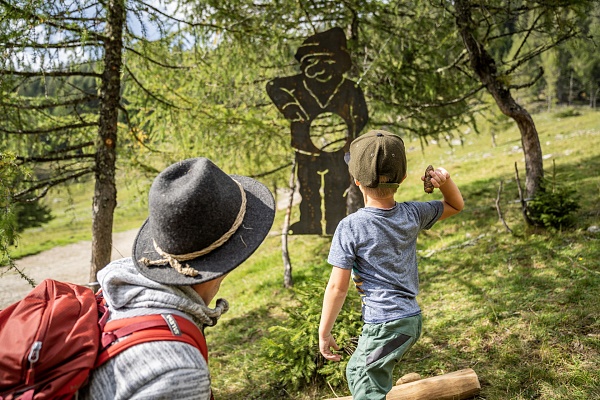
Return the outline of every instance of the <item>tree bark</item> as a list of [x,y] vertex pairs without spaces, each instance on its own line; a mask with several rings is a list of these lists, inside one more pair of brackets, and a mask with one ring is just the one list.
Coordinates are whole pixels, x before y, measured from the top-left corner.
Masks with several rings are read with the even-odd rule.
[[357,185],[355,185],[354,181],[351,177],[351,182],[349,186],[347,191],[346,210],[346,214],[348,215],[355,212],[360,208],[364,207],[364,202],[362,193]]
[[286,208],[286,212],[282,229],[282,258],[284,266],[284,288],[292,288],[293,286],[292,265],[289,257],[288,246],[288,233],[290,225],[290,219],[296,185],[296,161],[295,158],[292,164],[292,169],[289,182],[290,195],[288,204]]
[[478,41],[474,34],[474,25],[470,8],[471,4],[469,0],[458,0],[455,2],[456,8],[456,23],[464,44],[470,56],[470,67],[477,75],[496,102],[502,113],[510,117],[516,122],[521,134],[521,141],[525,158],[526,176],[526,189],[527,197],[531,198],[540,188],[544,174],[542,152],[538,134],[535,124],[530,114],[514,100],[511,94],[510,90],[498,75],[496,62],[486,50],[483,44]]
[[99,129],[97,146],[95,170],[95,187],[93,203],[92,230],[92,253],[90,277],[90,282],[96,282],[96,273],[110,262],[112,246],[113,213],[116,206],[116,198],[117,194],[115,180],[118,112],[121,98],[121,76],[123,41],[123,28],[125,21],[125,7],[124,0],[108,0],[105,7],[107,11],[106,32],[106,40],[104,44],[104,71],[102,75],[102,85],[100,99]]

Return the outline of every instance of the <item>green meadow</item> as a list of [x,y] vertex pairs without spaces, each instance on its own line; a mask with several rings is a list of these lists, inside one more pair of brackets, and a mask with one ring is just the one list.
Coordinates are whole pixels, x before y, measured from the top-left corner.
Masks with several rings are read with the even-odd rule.
[[[514,399],[587,400],[600,397],[600,232],[600,112],[582,108],[534,114],[545,159],[545,173],[555,184],[575,191],[580,208],[574,211],[576,224],[571,230],[553,231],[527,229],[522,219],[514,163],[524,186],[525,166],[517,126],[482,122],[478,132],[466,129],[459,135],[423,145],[417,140],[407,140],[409,175],[397,194],[397,201],[439,199],[439,193],[425,195],[420,177],[428,164],[446,167],[462,191],[466,204],[463,213],[435,225],[432,230],[421,233],[418,246],[420,281],[419,301],[423,310],[424,324],[422,337],[396,370],[397,377],[413,371],[428,378],[468,367],[476,371],[482,387],[479,399],[494,400]],[[272,231],[258,251],[241,267],[233,271],[223,283],[219,296],[229,300],[231,308],[216,327],[206,330],[214,392],[217,399],[321,399],[349,395],[344,385],[310,384],[294,389],[283,384],[272,369],[277,360],[265,358],[263,345],[276,326],[287,326],[289,308],[298,305],[297,291],[307,291],[319,304],[331,268],[326,262],[330,238],[313,235],[289,236],[288,243],[295,288],[284,289],[280,234],[285,210],[278,211]],[[46,200],[57,217],[45,227],[24,232],[12,257],[19,257],[71,242],[90,239],[91,186],[85,182],[52,192]],[[129,174],[119,180],[119,204],[115,214],[115,232],[137,228],[145,217],[148,179]],[[318,315],[306,315],[306,321],[318,321]],[[319,363],[316,345],[310,356]],[[292,222],[298,218],[297,206],[292,213]],[[498,204],[505,223],[499,219]]]

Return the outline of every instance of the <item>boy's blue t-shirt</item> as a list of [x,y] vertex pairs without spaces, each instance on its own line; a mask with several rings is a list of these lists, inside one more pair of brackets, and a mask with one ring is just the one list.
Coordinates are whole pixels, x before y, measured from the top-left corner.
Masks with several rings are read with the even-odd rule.
[[362,298],[362,311],[364,323],[382,323],[419,314],[420,310],[416,300],[419,286],[416,251],[416,242],[419,231],[431,228],[443,213],[443,203],[439,201],[409,202],[398,203],[391,209],[384,209],[365,207],[346,217],[340,222],[334,234],[327,262],[336,267],[352,270],[352,277],[356,287]]

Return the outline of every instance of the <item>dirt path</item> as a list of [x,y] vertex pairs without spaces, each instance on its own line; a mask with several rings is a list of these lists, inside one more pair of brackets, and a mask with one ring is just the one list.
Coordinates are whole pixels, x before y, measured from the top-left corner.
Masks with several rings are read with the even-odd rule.
[[[80,284],[89,284],[89,267],[91,256],[91,241],[84,241],[78,243],[57,247],[33,256],[25,257],[16,261],[17,266],[26,274],[34,280],[36,284],[48,278]],[[0,275],[0,310],[20,299],[32,289],[30,285],[13,271]],[[113,245],[112,260],[130,256],[134,240],[138,229],[113,234]],[[286,208],[289,202],[289,190],[282,189],[278,191],[277,202],[277,208],[281,210]],[[293,203],[297,204],[301,201],[297,191],[294,195]]]
[[[91,240],[77,243],[51,249],[36,255],[25,257],[16,261],[16,265],[37,283],[49,278],[80,284],[85,284],[89,282],[89,267],[91,256]],[[31,286],[13,271],[0,275],[0,310],[20,299],[31,290]],[[113,243],[112,260],[130,256],[133,243],[138,229],[134,230],[113,234]]]

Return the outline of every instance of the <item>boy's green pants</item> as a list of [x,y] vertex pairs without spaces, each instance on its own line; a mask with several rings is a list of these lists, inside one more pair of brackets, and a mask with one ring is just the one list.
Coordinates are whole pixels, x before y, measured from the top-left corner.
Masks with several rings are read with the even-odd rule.
[[348,363],[346,373],[348,384],[354,400],[385,400],[386,395],[391,389],[393,385],[393,370],[395,366],[418,339],[421,335],[422,319],[421,314],[414,316],[380,324],[364,324],[356,349]]

